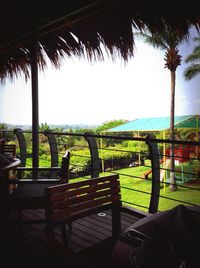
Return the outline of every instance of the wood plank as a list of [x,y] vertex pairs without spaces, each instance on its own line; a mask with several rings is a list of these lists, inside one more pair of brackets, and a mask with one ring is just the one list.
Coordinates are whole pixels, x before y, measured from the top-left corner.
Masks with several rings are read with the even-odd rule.
[[83,218],[77,221],[74,221],[72,224],[72,230],[74,227],[78,229],[79,228],[81,230],[85,230],[86,233],[88,233],[96,239],[99,240],[103,240],[107,238],[107,236],[103,233],[99,232],[95,225],[93,223],[92,225],[89,221],[88,223],[87,217],[85,218]]
[[62,184],[58,186],[60,187],[55,186],[51,186],[48,191],[52,194],[55,192],[59,192],[70,191],[68,190],[73,189],[86,186],[89,185],[92,187],[92,185],[100,183],[106,183],[108,181],[119,181],[119,175],[114,174],[116,175],[111,175],[98,178],[88,179],[82,181],[69,183],[70,184]]
[[72,205],[78,202],[85,202],[89,201],[103,197],[109,196],[113,197],[119,194],[120,190],[119,188],[108,189],[107,188],[104,190],[98,191],[95,192],[91,190],[86,192],[84,191],[79,192],[78,190],[74,191],[74,193],[69,192],[65,194],[64,193],[60,194],[55,194],[51,196],[50,195],[50,200],[52,203],[52,205],[51,205],[53,209],[57,209],[62,208],[68,205]]
[[103,239],[102,236],[100,240],[98,233],[96,232],[86,225],[86,226],[82,223],[84,222],[75,222],[77,221],[73,222],[73,233],[79,233],[80,231],[80,236],[82,237],[87,241],[93,244],[97,243],[104,239],[104,237]]
[[[90,256],[90,247],[92,255],[94,248],[103,242],[104,240],[107,244],[106,240],[111,237],[112,232],[111,217],[111,210],[105,210],[106,215],[105,217],[101,217],[96,214],[91,216],[88,216],[73,222],[72,225],[72,231],[70,232],[67,226],[68,247],[73,251],[78,253],[84,250],[89,251],[88,256]],[[37,260],[40,264],[43,260],[44,257],[48,264],[48,257],[44,247],[40,242],[39,237],[44,231],[44,224],[31,224],[23,225],[22,230],[24,236],[20,237],[24,239],[20,242],[21,246],[15,246],[14,251],[9,254],[19,254],[20,257],[23,251],[24,256],[29,260],[29,264]],[[41,218],[44,213],[44,209],[36,210],[29,210],[31,209],[23,211],[23,218],[26,219]],[[122,225],[123,229],[128,227],[132,224],[137,220],[135,216],[130,215],[124,212],[121,212]],[[11,242],[7,241],[9,245],[14,245],[19,243],[17,239],[19,240],[20,234],[16,232],[16,234],[12,235]],[[56,228],[55,231],[56,240],[62,243],[61,232],[59,228]],[[13,220],[12,225],[16,231],[17,230],[15,222]],[[13,240],[15,235],[17,238],[15,243]],[[45,267],[51,267],[51,262]],[[101,267],[107,268],[105,265]],[[17,266],[17,260],[15,264]]]
[[93,224],[98,232],[104,234],[108,236],[111,236],[112,232],[110,231],[112,230],[111,221],[110,224],[105,224],[105,223],[103,224],[102,222],[95,218],[92,217],[94,216],[91,216],[87,218],[87,221],[91,224]]
[[[81,202],[80,200],[80,204],[78,198],[76,200],[77,203],[73,204],[75,205],[67,205],[67,201],[66,204],[66,206],[61,208],[57,206],[55,210],[53,205],[51,208],[52,208],[51,215],[51,220],[58,220],[64,218],[62,217],[67,217],[76,213],[84,212],[84,210],[91,209],[97,207],[103,206],[109,203],[111,203],[120,199],[120,195],[117,195],[113,197],[110,196],[104,197],[97,199],[92,200],[88,200],[88,202]],[[84,213],[83,214],[84,216]]]

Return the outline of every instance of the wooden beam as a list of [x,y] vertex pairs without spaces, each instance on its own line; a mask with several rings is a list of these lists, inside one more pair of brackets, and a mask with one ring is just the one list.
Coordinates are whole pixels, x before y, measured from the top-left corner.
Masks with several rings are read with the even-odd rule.
[[[35,29],[32,32],[32,39],[31,60],[31,72],[32,92],[32,166],[34,167],[38,167],[39,165],[39,132],[38,134],[39,126],[39,115],[38,94],[38,75],[37,54],[37,35]],[[33,177],[37,179],[38,174],[37,170],[34,170]]]

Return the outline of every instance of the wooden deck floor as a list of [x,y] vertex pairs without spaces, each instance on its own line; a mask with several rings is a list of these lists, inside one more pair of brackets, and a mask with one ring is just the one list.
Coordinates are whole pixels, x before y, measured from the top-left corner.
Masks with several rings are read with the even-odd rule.
[[[67,230],[68,244],[68,248],[87,261],[91,266],[89,267],[109,267],[109,261],[114,243],[110,238],[112,233],[111,216],[110,211],[105,211],[105,214],[95,215],[81,219],[72,223],[72,231]],[[52,260],[53,254],[48,252],[41,241],[40,237],[44,230],[44,223],[36,224],[24,224],[20,232],[14,219],[11,223],[9,234],[3,244],[1,242],[1,252],[7,263],[6,267],[10,267],[14,264],[20,267],[36,267],[36,265],[40,267],[55,267]],[[122,231],[126,230],[128,227],[139,219],[137,216],[130,215],[125,212],[121,212]],[[40,218],[44,216],[44,210],[27,210],[23,212],[23,219],[27,220]],[[56,230],[56,239],[61,242],[61,235],[59,230]],[[73,268],[77,267],[73,265]]]

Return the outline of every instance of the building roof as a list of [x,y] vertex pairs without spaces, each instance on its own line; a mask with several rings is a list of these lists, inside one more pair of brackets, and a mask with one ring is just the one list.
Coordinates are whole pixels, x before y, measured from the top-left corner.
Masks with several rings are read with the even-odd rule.
[[[118,126],[105,131],[106,132],[126,132],[143,131],[143,132],[150,131],[148,132],[155,131],[161,131],[168,130],[170,127],[170,117],[156,117],[154,118],[146,118],[136,119],[127,123]],[[200,116],[198,115],[185,115],[183,116],[175,116],[175,128],[191,128],[196,129],[197,127],[200,128]]]

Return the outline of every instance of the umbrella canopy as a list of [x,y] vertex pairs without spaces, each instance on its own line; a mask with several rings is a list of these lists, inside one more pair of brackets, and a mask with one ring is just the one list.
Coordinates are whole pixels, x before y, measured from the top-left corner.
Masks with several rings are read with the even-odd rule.
[[[117,133],[128,132],[141,131],[146,132],[161,131],[165,131],[170,129],[170,117],[155,117],[153,118],[144,118],[136,119],[134,120],[118,126],[104,131],[104,133],[113,132],[119,132]],[[174,127],[177,128],[182,128],[199,129],[200,127],[200,116],[198,115],[185,115],[181,116],[175,116],[175,119],[174,117],[175,122]]]
[[27,79],[30,74],[30,65],[32,36],[34,31],[37,39],[37,61],[40,68],[46,67],[46,59],[49,58],[54,65],[59,67],[59,62],[63,57],[72,55],[88,57],[90,59],[96,59],[103,58],[102,45],[112,57],[119,55],[126,61],[133,53],[134,37],[132,29],[142,29],[146,26],[153,32],[160,32],[167,25],[173,28],[178,34],[186,29],[191,25],[199,26],[200,16],[194,0],[191,0],[188,6],[181,3],[180,7],[176,5],[170,5],[169,1],[150,1],[140,0],[141,1],[128,0],[47,0],[39,1],[35,0],[1,0],[0,6],[0,79],[4,81],[7,77],[12,78],[17,75],[25,74]]

